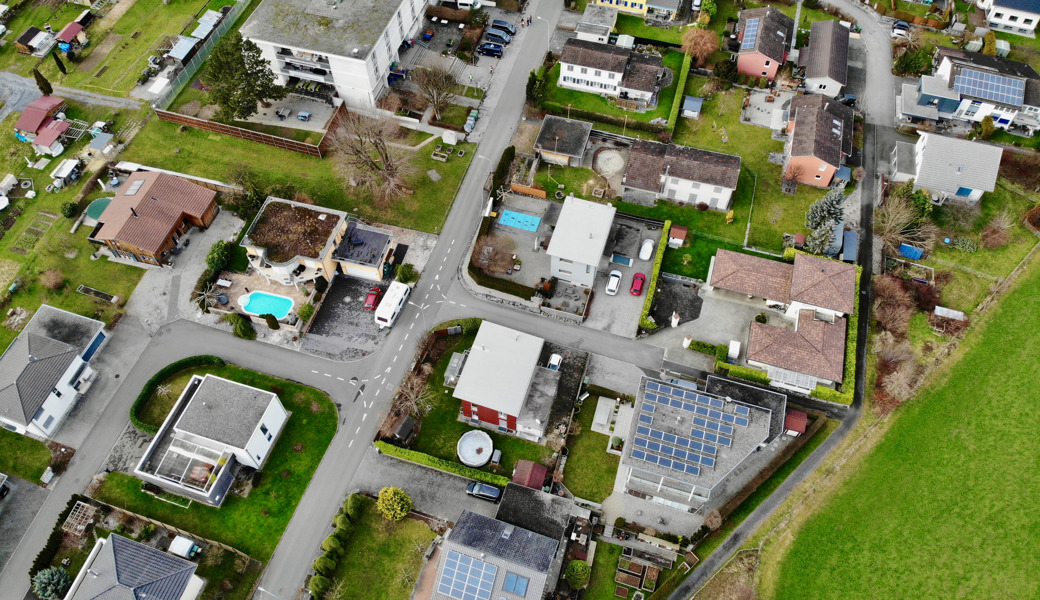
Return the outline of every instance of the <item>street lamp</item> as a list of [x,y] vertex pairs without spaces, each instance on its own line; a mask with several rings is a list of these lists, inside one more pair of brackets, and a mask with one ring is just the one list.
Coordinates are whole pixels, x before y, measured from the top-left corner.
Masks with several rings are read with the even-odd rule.
[[551,39],[551,29],[549,25],[548,21],[539,16],[535,16],[536,19],[545,22],[547,29],[547,53],[550,49]]

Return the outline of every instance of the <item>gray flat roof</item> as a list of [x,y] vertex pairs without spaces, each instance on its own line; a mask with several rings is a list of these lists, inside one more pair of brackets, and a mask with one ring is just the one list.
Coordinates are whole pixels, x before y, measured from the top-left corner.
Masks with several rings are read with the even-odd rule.
[[611,228],[616,210],[613,206],[588,201],[569,196],[564,202],[547,251],[549,255],[582,264],[595,266],[599,264],[611,232]]
[[517,419],[517,426],[540,430],[543,434],[551,412],[552,406],[556,399],[560,378],[560,371],[539,366],[535,370],[524,402]]
[[547,493],[539,489],[533,489],[514,483],[508,483],[496,516],[498,520],[529,530],[552,539],[561,539],[569,523],[574,505],[574,500]]
[[174,429],[239,448],[244,448],[255,431],[272,400],[279,401],[275,394],[215,376],[207,373],[192,394],[175,425]]
[[247,39],[263,41],[318,53],[350,57],[355,48],[359,50],[357,59],[364,60],[401,5],[400,1],[358,0],[339,1],[333,0],[264,0],[241,28],[241,34]]
[[348,221],[347,230],[340,244],[333,252],[333,258],[338,261],[352,262],[363,265],[377,266],[382,263],[387,246],[392,238],[392,233],[386,230],[373,228],[354,221]]
[[774,389],[767,389],[714,375],[709,375],[706,380],[706,391],[719,398],[728,399],[762,407],[771,411],[768,441],[770,442],[783,432],[783,426],[786,412],[787,400],[787,395]]
[[579,24],[585,23],[607,27],[608,30],[614,27],[616,23],[618,12],[617,8],[590,3],[586,7],[579,21]]
[[481,325],[470,351],[453,394],[457,398],[513,416],[519,416],[526,400],[544,342],[542,338],[517,331],[485,320]]

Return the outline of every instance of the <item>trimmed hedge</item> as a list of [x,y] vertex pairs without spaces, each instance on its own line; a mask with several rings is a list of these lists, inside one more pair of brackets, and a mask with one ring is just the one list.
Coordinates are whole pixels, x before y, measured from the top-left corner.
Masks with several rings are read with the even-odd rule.
[[50,567],[51,564],[60,548],[65,536],[62,526],[78,501],[89,501],[89,498],[78,494],[73,494],[69,500],[66,507],[60,514],[44,546],[37,555],[29,571],[29,575],[30,579],[34,578],[37,573]]
[[678,76],[678,84],[676,90],[675,95],[667,123],[667,128],[670,133],[675,131],[674,130],[677,125],[679,113],[682,107],[682,102],[687,79],[692,65],[692,55],[684,53],[684,58],[681,69],[681,73]]
[[345,515],[353,522],[357,521],[360,517],[363,508],[362,503],[362,496],[355,493],[349,496],[344,504]]
[[716,368],[718,368],[718,363],[725,363],[728,359],[728,355],[729,349],[728,345],[724,344],[718,344],[715,348],[714,352],[715,354],[717,364]]
[[514,281],[499,278],[488,275],[470,264],[468,266],[469,274],[476,283],[482,286],[514,296],[529,300],[538,292],[532,287],[524,285]]
[[847,330],[843,379],[840,392],[830,388],[818,386],[811,392],[811,396],[827,401],[847,405],[851,405],[854,400],[857,356],[858,326],[860,303],[860,282],[862,274],[862,267],[857,265],[857,270],[855,290],[854,312],[847,317]]
[[145,384],[131,408],[130,413],[130,420],[136,428],[145,433],[153,435],[157,433],[159,428],[142,422],[138,416],[141,409],[160,384],[178,372],[191,368],[202,366],[214,366],[221,367],[226,365],[225,361],[219,357],[211,355],[198,355],[180,360],[170,364],[156,372]]
[[482,471],[454,462],[442,459],[412,450],[397,447],[382,441],[375,441],[374,445],[385,454],[411,462],[437,469],[500,487],[505,487],[512,479]]
[[[569,110],[570,118],[579,119],[602,123],[655,134],[665,132],[671,132],[672,128],[629,119],[627,120],[613,116],[571,107]],[[540,108],[555,115],[565,116],[569,113],[566,107],[556,102],[546,101],[541,103]]]
[[639,322],[640,327],[647,330],[653,330],[659,326],[648,319],[649,316],[659,276],[664,255],[664,248],[666,247],[671,224],[671,220],[666,220],[662,228],[662,232],[658,244],[658,252],[654,262],[644,304]]
[[697,340],[693,340],[690,344],[689,349],[693,351],[709,355],[715,356],[717,352],[717,346],[709,343]]
[[514,146],[509,146],[503,152],[494,173],[492,181],[492,195],[506,184],[510,169],[513,161],[516,155],[516,150]]
[[768,386],[771,380],[763,371],[749,367],[738,365],[722,364],[716,363],[716,369],[725,369],[730,377],[742,379],[755,383]]

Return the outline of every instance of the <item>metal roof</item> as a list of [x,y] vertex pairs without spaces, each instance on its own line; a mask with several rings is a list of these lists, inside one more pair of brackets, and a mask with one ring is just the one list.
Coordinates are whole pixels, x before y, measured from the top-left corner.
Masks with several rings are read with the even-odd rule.
[[508,328],[485,320],[481,325],[453,393],[454,397],[516,417],[523,407],[539,358],[544,342],[542,338]]
[[588,201],[569,196],[564,202],[547,250],[548,255],[586,265],[598,266],[600,259],[603,255],[616,211],[613,206]]
[[448,542],[484,553],[483,560],[506,567],[513,564],[525,567],[541,573],[546,573],[550,567],[558,547],[559,541],[493,518],[487,517],[467,510],[463,512],[448,536]]

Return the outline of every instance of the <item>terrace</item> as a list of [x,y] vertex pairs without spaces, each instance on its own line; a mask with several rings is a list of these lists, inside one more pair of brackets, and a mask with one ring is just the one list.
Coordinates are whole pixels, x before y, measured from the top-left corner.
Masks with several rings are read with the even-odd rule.
[[267,204],[263,207],[243,240],[243,244],[254,246],[263,250],[267,261],[271,263],[286,263],[298,257],[320,259],[331,235],[339,224],[342,217],[336,212],[318,209],[285,201],[273,201],[269,199]]

